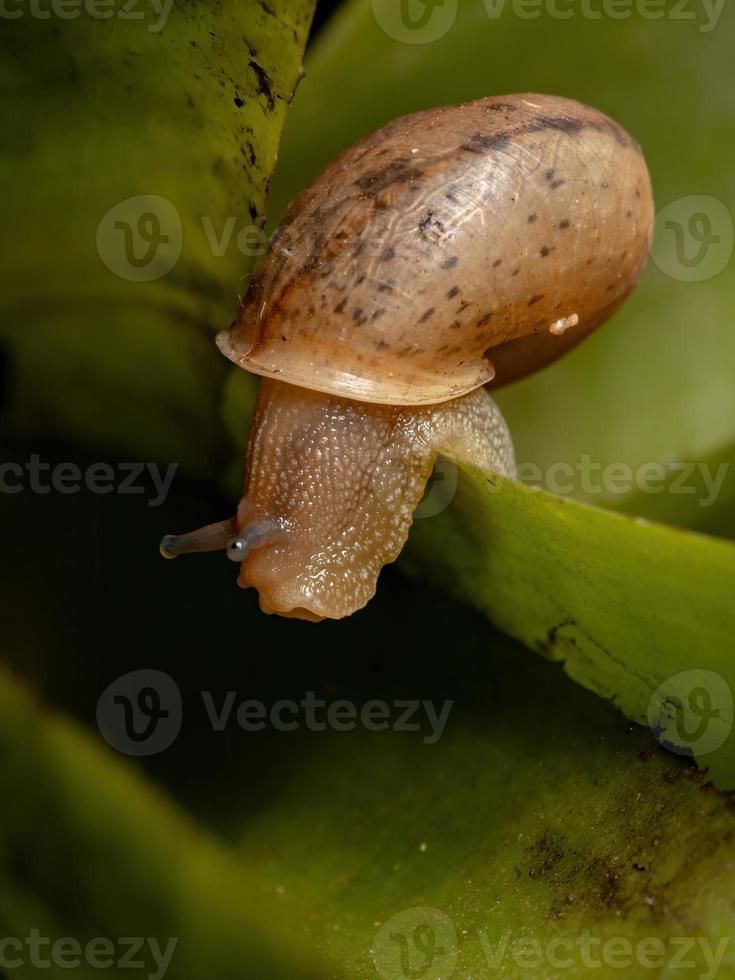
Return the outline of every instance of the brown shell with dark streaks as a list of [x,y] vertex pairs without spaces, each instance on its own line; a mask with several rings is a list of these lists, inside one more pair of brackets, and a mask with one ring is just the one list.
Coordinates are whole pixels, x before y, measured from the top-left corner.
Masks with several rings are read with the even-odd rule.
[[350,398],[386,404],[425,404],[455,398],[482,384],[512,380],[549,363],[610,316],[634,287],[647,259],[653,216],[650,180],[639,146],[618,124],[592,108],[564,98],[525,94],[498,97],[417,113],[392,122],[353,145],[326,168],[292,204],[232,330],[217,336],[221,351],[244,369],[297,385]]

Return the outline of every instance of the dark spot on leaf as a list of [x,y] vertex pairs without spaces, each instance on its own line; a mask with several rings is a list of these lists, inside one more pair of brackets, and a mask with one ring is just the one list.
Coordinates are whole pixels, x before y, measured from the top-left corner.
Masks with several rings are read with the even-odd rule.
[[422,323],[426,321],[433,315],[434,311],[434,307],[430,307],[423,313],[417,322]]
[[444,261],[441,265],[441,269],[450,269],[456,266],[459,260],[458,256],[453,256]]
[[460,291],[459,287],[458,286],[454,286],[447,292],[447,297],[451,299],[452,298],[457,295]]
[[493,314],[493,311],[488,311],[478,320],[477,325],[482,326],[486,325],[490,320]]
[[249,60],[249,66],[255,73],[258,83],[258,93],[265,96],[269,107],[272,111],[275,105],[275,99],[270,78],[268,74],[256,60]]
[[536,213],[533,213],[529,214],[527,219],[528,223],[534,223],[537,219],[537,215]]
[[536,294],[527,302],[529,307],[536,304],[538,302],[543,299],[543,294]]
[[334,308],[334,313],[341,313],[344,311],[347,301],[347,297],[344,297]]
[[233,100],[236,107],[241,108],[245,105],[243,101],[239,96],[235,96],[234,100]]
[[548,256],[550,252],[550,248],[546,245],[544,245],[540,250],[540,254],[543,258]]
[[502,263],[502,259],[496,259],[493,263],[493,268],[498,268]]
[[558,227],[560,229],[565,229],[569,228],[570,224],[569,220],[567,219],[563,219],[563,220],[559,222]]
[[391,246],[387,246],[381,251],[380,256],[380,261],[384,261],[386,262],[392,260],[395,256],[395,249]]
[[547,832],[528,849],[532,856],[531,865],[528,871],[529,877],[533,879],[540,878],[554,869],[564,857],[564,851],[561,844],[551,832]]

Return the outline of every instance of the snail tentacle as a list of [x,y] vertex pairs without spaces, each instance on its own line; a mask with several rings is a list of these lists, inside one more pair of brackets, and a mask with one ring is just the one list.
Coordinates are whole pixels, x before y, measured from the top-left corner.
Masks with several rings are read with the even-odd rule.
[[193,531],[178,535],[168,534],[162,538],[159,548],[161,554],[164,558],[171,559],[183,554],[224,550],[236,529],[233,519],[231,518],[226,520],[208,525]]

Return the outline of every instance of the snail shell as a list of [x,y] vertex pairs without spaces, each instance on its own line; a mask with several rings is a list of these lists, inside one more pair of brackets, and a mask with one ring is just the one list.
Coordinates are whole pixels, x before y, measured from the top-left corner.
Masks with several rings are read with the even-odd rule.
[[235,363],[252,372],[325,393],[388,405],[417,405],[454,399],[486,382],[505,383],[548,363],[587,335],[621,304],[640,276],[647,257],[653,216],[650,180],[639,146],[618,124],[596,110],[566,98],[525,94],[481,99],[471,103],[416,113],[392,122],[353,145],[326,168],[292,204],[233,329],[217,336],[219,348]]
[[224,550],[240,566],[239,585],[258,589],[262,610],[314,621],[351,615],[372,597],[381,568],[400,554],[423,490],[438,454],[511,478],[516,468],[511,436],[497,406],[482,385],[505,383],[549,363],[606,319],[631,291],[645,264],[654,216],[649,178],[639,147],[613,120],[577,102],[548,96],[514,95],[418,113],[393,122],[354,145],[328,166],[292,205],[232,330],[218,335],[218,345],[236,364],[262,376],[248,445],[244,494],[233,518],[181,535],[166,535],[160,546],[166,558],[194,551]]

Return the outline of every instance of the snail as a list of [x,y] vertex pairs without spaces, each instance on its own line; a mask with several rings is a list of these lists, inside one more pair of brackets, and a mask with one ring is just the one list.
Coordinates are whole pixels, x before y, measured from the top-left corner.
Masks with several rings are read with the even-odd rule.
[[382,566],[398,557],[438,453],[511,478],[516,471],[509,429],[487,390],[513,381],[554,361],[610,316],[632,290],[646,264],[654,207],[648,172],[639,146],[618,124],[596,110],[566,98],[522,93],[418,112],[387,124],[340,154],[291,205],[231,329],[217,334],[218,349],[237,365],[261,377],[247,450],[245,490],[234,518],[161,541],[163,556],[222,549],[240,565],[238,585],[256,587],[263,611],[315,621],[349,615],[370,601]]

